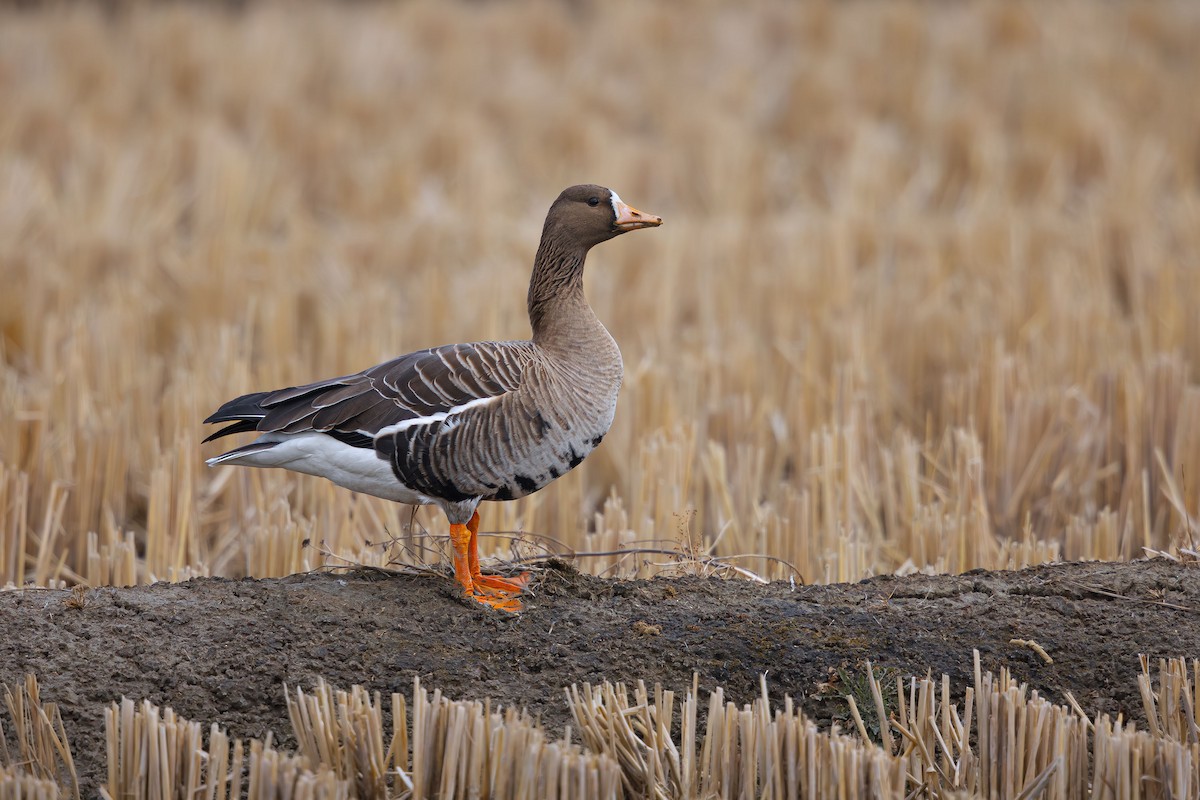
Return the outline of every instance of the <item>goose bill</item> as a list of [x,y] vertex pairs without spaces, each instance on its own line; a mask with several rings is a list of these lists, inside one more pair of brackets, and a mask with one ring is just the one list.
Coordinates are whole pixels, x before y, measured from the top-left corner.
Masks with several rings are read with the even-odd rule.
[[623,231],[633,230],[643,228],[660,226],[662,222],[661,217],[642,212],[619,200],[614,202],[616,216],[614,227]]

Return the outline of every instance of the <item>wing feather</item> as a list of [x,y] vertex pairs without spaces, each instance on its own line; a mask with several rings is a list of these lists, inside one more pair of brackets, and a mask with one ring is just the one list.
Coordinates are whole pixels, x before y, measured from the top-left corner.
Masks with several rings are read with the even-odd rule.
[[520,387],[523,370],[533,354],[530,341],[456,344],[414,352],[355,374],[301,386],[251,394],[230,401],[210,417],[207,422],[241,421],[209,437],[250,430],[285,433],[324,432],[336,435],[374,436],[382,428],[409,420],[440,414],[474,401],[511,392]]

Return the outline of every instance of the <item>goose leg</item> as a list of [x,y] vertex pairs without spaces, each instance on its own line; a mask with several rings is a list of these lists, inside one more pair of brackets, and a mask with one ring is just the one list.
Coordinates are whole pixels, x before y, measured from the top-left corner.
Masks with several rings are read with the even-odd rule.
[[[460,524],[450,524],[450,536],[454,551],[454,564],[455,578],[469,598],[496,609],[509,612],[517,612],[521,610],[521,602],[509,591],[501,592],[475,581],[472,576],[472,564],[478,572],[475,532]],[[476,516],[472,521],[478,524]]]
[[524,590],[530,579],[530,572],[525,572],[515,578],[504,578],[497,576],[482,574],[479,567],[478,546],[477,542],[480,517],[476,510],[466,526],[470,533],[470,542],[468,551],[470,574],[475,587],[483,587],[508,593],[519,593]]

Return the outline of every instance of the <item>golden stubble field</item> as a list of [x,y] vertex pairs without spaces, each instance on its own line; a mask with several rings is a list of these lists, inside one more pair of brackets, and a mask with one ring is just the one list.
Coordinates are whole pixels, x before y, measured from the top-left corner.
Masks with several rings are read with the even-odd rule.
[[528,500],[483,508],[491,549],[504,557],[646,548],[675,552],[579,558],[579,568],[607,575],[744,570],[762,577],[832,582],[899,570],[999,568],[1059,559],[1141,557],[1147,548],[1194,559],[1191,516],[1200,509],[1200,93],[1200,8],[1191,3],[731,4],[618,3],[254,5],[236,13],[209,6],[130,5],[112,16],[87,6],[0,11],[0,583],[136,583],[198,575],[278,575],[330,563],[436,562],[445,520],[288,474],[204,468],[201,419],[231,395],[355,371],[397,354],[448,341],[526,337],[525,285],[545,208],[565,184],[595,180],[666,220],[664,228],[599,248],[589,261],[588,295],[623,349],[628,374],[613,432],[582,467]]
[[[69,5],[0,10],[0,586],[76,586],[0,594],[0,677],[11,727],[0,731],[0,798],[209,796],[296,797],[515,797],[739,796],[990,797],[1192,797],[1200,783],[1200,665],[1194,657],[1200,501],[1200,8],[1196,3],[615,2],[147,4]],[[410,574],[313,574],[266,582],[201,581],[118,590],[85,588],[204,576],[276,576],[331,565],[437,565],[445,520],[290,474],[204,467],[203,418],[232,395],[356,371],[397,354],[450,341],[526,336],[525,285],[546,207],[566,184],[604,183],[667,225],[599,248],[589,260],[588,295],[625,352],[626,382],[613,431],[582,467],[528,500],[483,508],[487,552],[507,559],[576,554],[579,569],[609,577],[685,572],[677,581],[607,582],[556,565],[540,572],[525,616],[501,618],[455,604],[449,582]],[[1073,559],[1130,559],[1151,552],[1185,563],[1058,565],[1011,575],[907,576]],[[695,580],[686,573],[832,583],[887,573],[864,585],[812,586]]]

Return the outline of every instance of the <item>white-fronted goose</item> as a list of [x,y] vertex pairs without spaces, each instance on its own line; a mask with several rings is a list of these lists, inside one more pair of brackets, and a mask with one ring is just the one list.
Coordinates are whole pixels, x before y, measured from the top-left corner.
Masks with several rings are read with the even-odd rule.
[[251,430],[261,433],[255,441],[208,460],[207,464],[282,468],[326,478],[346,488],[402,503],[439,505],[449,519],[456,579],[470,598],[495,608],[517,612],[526,576],[513,580],[480,574],[477,551],[478,505],[482,500],[510,500],[533,493],[574,467],[598,445],[612,423],[623,370],[619,348],[586,301],[582,278],[586,254],[593,246],[630,230],[661,225],[662,219],[631,208],[608,188],[581,184],[564,190],[547,214],[528,289],[532,340],[448,345],[415,352],[352,375],[291,388],[247,394],[225,403],[205,423],[233,422],[204,441]]

